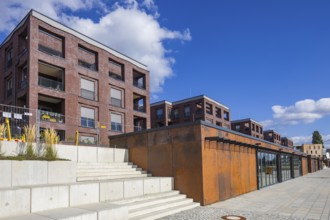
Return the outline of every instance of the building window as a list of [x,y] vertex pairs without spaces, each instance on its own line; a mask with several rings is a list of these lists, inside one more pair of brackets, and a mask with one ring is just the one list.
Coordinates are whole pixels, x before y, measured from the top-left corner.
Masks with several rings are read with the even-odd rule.
[[164,119],[164,109],[162,108],[160,108],[156,110],[156,118],[157,120],[161,120]]
[[184,116],[185,118],[189,118],[191,113],[190,106],[188,105],[186,106],[184,106]]
[[261,126],[260,128],[260,132],[258,133],[263,134],[263,130]]
[[78,65],[84,67],[93,71],[98,71],[98,67],[97,64],[98,60],[98,56],[97,52],[95,52],[89,49],[82,46],[83,45],[78,45],[79,52],[78,53]]
[[111,105],[119,107],[122,107],[122,91],[114,88],[111,88]]
[[7,49],[6,54],[6,65],[8,69],[13,63],[13,48],[11,47]]
[[95,144],[95,137],[90,136],[86,136],[82,135],[81,137],[80,135],[80,143],[85,144]]
[[206,122],[213,124],[213,120],[208,118],[206,118]]
[[114,131],[118,132],[122,132],[122,115],[113,113],[112,112],[110,116],[111,118],[111,130]]
[[134,92],[133,97],[133,107],[135,111],[144,112],[146,112],[146,97],[138,94],[136,94]]
[[229,112],[225,111],[224,112],[224,120],[229,121]]
[[12,94],[12,78],[11,78],[7,80],[7,91],[6,94],[7,92],[7,97],[10,97]]
[[212,109],[213,109],[212,105],[208,103],[206,103],[206,113],[212,115],[213,113]]
[[124,65],[116,61],[109,58],[109,69],[110,67],[109,73],[109,77],[110,77],[117,80],[124,81]]
[[62,57],[63,59],[64,55],[64,39],[63,37],[50,32],[47,30],[41,27],[39,27],[39,36],[38,40],[39,40],[38,46],[38,50],[49,55],[53,56]]
[[313,151],[311,149],[311,154],[313,154]]
[[240,131],[240,125],[236,125],[235,128],[236,131]]
[[256,125],[252,124],[252,131],[255,131],[255,126]]
[[197,115],[199,115],[203,113],[203,112],[202,108],[203,110],[203,106],[202,102],[197,102],[195,105],[195,110],[196,108],[195,113]]
[[21,76],[20,88],[23,89],[27,87],[27,73],[28,75],[27,70],[27,66],[26,66],[22,69]]
[[218,121],[216,121],[216,125],[222,127],[222,123]]
[[81,126],[84,127],[95,128],[95,110],[90,108],[82,107],[81,108]]
[[91,100],[95,100],[95,83],[92,81],[81,78],[81,97]]
[[173,115],[174,119],[178,119],[179,117],[179,110],[180,109],[177,108],[173,109]]

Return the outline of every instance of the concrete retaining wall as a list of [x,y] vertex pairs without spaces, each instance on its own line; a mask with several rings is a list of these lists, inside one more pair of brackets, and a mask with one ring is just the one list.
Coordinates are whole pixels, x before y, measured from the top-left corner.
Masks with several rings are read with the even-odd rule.
[[[79,162],[128,162],[128,149],[109,148],[89,146],[84,146],[62,145],[55,145],[57,152],[59,158],[67,159],[72,161]],[[24,153],[26,150],[26,143],[22,143],[11,141],[1,141],[1,153],[8,156],[13,156]],[[39,155],[42,155],[43,151],[43,147],[41,146],[34,145],[35,152]]]
[[68,161],[50,161],[52,162],[44,161],[22,161],[0,160],[0,188],[22,186],[38,185],[47,184],[70,183],[76,182],[76,162]]

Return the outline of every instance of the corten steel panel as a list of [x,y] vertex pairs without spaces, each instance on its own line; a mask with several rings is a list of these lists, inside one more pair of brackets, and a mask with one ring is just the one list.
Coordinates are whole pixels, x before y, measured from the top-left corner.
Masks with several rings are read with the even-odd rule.
[[223,143],[221,147],[221,150],[218,155],[218,161],[219,181],[219,185],[218,187],[220,191],[220,201],[223,200],[233,197],[232,196],[231,190],[232,186],[231,184],[232,180],[231,169],[231,165],[230,161],[232,160],[231,157],[231,152],[229,143]]
[[205,141],[204,145],[203,156],[203,185],[204,203],[207,204],[211,204],[216,202],[219,201],[220,191],[219,185],[219,181],[222,181],[220,177],[220,172],[218,175],[218,155],[222,151],[218,148],[221,148],[222,143],[218,143],[215,141]]
[[231,165],[231,173],[232,179],[231,177],[232,192],[232,196],[236,197],[234,196],[240,195],[240,180],[241,182],[240,175],[240,167],[241,169],[240,156],[239,147],[238,145],[230,144],[230,147],[232,155],[230,163]]
[[172,155],[173,160],[172,165],[173,170],[175,185],[175,189],[179,189],[189,197],[195,198],[193,200],[201,203],[203,199],[202,172],[202,153],[201,144],[202,146],[200,126],[192,126],[190,127],[180,128],[176,128],[171,130],[172,138],[172,150],[173,148]]
[[257,190],[257,169],[256,171],[257,166],[256,153],[256,149],[251,149],[250,147],[249,152],[249,185],[249,192],[252,191]]
[[167,169],[172,166],[172,139],[171,134],[169,130],[159,130],[161,131],[150,133],[148,136],[148,170],[152,171],[153,175],[160,176],[173,176],[172,169]]
[[308,158],[304,157],[302,159],[302,175],[304,175],[308,174],[308,168],[307,159]]

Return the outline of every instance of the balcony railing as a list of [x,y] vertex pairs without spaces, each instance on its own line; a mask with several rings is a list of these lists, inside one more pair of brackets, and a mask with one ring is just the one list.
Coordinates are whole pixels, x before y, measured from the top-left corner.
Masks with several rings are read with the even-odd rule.
[[159,120],[163,120],[164,118],[164,114],[158,114],[157,116],[156,114],[156,119]]
[[144,89],[145,89],[145,85],[143,81],[133,81],[133,85],[139,88]]
[[145,130],[145,128],[141,126],[134,126],[134,131],[141,131]]
[[54,49],[50,47],[40,44],[38,46],[39,51],[46,53],[52,56],[62,57],[62,58],[64,57],[62,52]]
[[142,112],[146,112],[145,107],[146,106],[142,106],[140,105],[134,104],[134,110],[137,111]]
[[122,124],[121,123],[111,122],[111,130],[114,131],[118,132],[122,132]]
[[78,65],[79,65],[88,69],[95,71],[98,70],[96,68],[96,64],[95,63],[93,64],[87,62],[82,60],[78,60]]
[[42,121],[44,121],[58,123],[64,123],[65,119],[65,116],[59,113],[52,112],[46,111],[44,111],[40,110],[39,113],[41,122]]
[[81,118],[81,125],[82,127],[95,128],[95,120],[93,119],[82,117]]
[[39,86],[40,86],[53,89],[57,90],[64,91],[63,88],[63,84],[64,83],[60,82],[41,76],[39,76],[39,78],[38,82]]
[[84,89],[81,89],[81,97],[91,100],[95,100],[95,92]]

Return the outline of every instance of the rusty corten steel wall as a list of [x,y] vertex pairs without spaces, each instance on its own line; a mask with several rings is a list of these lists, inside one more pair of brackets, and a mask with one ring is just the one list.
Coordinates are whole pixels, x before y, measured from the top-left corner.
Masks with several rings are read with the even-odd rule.
[[302,175],[304,175],[308,174],[308,168],[307,157],[302,157]]
[[[129,160],[155,176],[170,176],[174,177],[174,188],[180,191],[203,205],[206,205],[240,195],[257,189],[257,174],[256,147],[258,147],[278,152],[281,147],[281,152],[292,153],[292,149],[278,146],[260,139],[256,139],[242,134],[210,125],[203,122],[193,122],[195,123],[179,124],[174,126],[158,128],[140,132],[124,134],[110,137],[110,146],[115,146],[129,149]],[[217,140],[206,140],[210,137],[223,137],[230,141],[225,143]],[[302,161],[302,166],[303,174],[306,174],[307,166],[307,159],[303,157]]]
[[248,147],[235,144],[216,142],[218,141],[205,141],[203,152],[203,192],[204,196],[203,205],[207,205],[246,193],[257,189],[256,162],[256,150]]
[[197,202],[203,203],[202,170],[202,149],[201,145],[202,141],[201,136],[201,126],[198,124],[187,126],[183,125],[159,128],[137,133],[121,135],[117,137],[110,137],[111,146],[126,147],[129,149],[129,157],[130,161],[136,164],[150,173],[154,176],[170,176],[174,177],[174,188],[179,190],[183,193],[192,198]]

